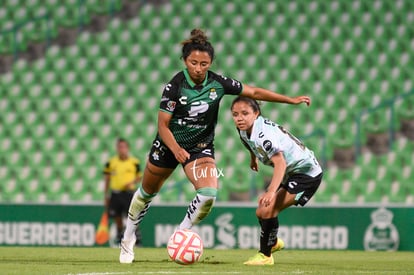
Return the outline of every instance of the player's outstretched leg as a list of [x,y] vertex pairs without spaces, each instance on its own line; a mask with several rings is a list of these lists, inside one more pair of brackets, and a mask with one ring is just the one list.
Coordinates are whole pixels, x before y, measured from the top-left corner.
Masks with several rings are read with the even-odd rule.
[[132,263],[134,259],[134,253],[133,249],[136,242],[136,235],[135,233],[137,229],[139,224],[142,220],[147,212],[150,206],[152,199],[156,194],[148,194],[140,187],[135,193],[132,200],[129,208],[127,221],[123,239],[120,244],[121,251],[119,259],[120,263]]
[[131,201],[123,239],[121,242],[121,250],[119,259],[121,263],[132,263],[134,259],[134,253],[133,249],[136,242],[136,235],[135,235],[137,228],[147,212],[152,200],[156,195],[162,186],[166,179],[167,179],[175,169],[159,167],[149,162],[148,162],[145,169],[143,177],[142,184],[135,193]]
[[185,217],[177,229],[191,229],[195,225],[201,222],[210,212],[214,204],[217,194],[217,189],[213,188],[205,187],[206,188],[201,188],[197,190],[197,194],[189,206]]

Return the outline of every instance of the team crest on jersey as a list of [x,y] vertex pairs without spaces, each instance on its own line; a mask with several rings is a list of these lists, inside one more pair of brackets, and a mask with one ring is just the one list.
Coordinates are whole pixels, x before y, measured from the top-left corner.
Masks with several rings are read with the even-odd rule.
[[176,102],[174,101],[169,101],[167,104],[167,110],[172,112],[174,111],[176,106]]
[[159,150],[158,152],[157,150],[153,152],[152,157],[154,160],[158,161],[159,159]]
[[270,151],[272,147],[272,142],[269,140],[265,140],[263,143],[263,147],[266,151]]
[[216,89],[212,88],[210,89],[210,93],[209,97],[211,100],[215,100],[217,98],[217,94]]
[[199,143],[198,145],[197,143],[197,148],[202,148],[200,149],[206,148],[208,144],[206,143]]

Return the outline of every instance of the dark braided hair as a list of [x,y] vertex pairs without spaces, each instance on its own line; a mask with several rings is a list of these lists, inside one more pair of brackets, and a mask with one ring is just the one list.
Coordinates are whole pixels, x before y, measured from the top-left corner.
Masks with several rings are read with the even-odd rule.
[[254,112],[258,112],[260,116],[261,115],[261,111],[259,103],[254,99],[248,97],[242,96],[237,96],[233,101],[231,107],[232,110],[233,108],[233,107],[236,103],[240,102],[244,102],[250,106],[253,110]]
[[209,55],[211,59],[212,62],[214,58],[214,49],[210,42],[209,43],[208,38],[206,35],[202,30],[198,29],[193,29],[191,32],[190,38],[182,42],[181,41],[182,47],[182,54],[181,58],[186,59],[192,52],[198,50],[198,51],[207,52]]

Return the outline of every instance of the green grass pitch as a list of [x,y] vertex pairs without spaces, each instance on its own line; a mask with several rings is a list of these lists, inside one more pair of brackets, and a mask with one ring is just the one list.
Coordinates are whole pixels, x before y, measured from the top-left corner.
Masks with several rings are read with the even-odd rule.
[[25,247],[0,247],[0,274],[44,274],[59,275],[68,274],[101,275],[144,274],[193,274],[197,275],[208,274],[247,274],[375,274],[414,274],[414,252],[373,252],[351,251],[314,251],[284,250],[275,254],[275,265],[264,267],[251,267],[243,266],[242,262],[256,252],[252,250],[205,250],[201,262],[188,266],[181,266],[168,260],[166,249],[156,249],[148,248],[136,249],[136,261],[130,265],[122,265],[118,263],[119,250],[112,248],[47,248]]

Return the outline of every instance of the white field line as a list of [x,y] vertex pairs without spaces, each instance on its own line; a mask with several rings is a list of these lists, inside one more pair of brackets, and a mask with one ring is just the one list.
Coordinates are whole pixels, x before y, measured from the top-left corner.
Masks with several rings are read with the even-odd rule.
[[67,275],[117,275],[132,274],[132,272],[93,272],[91,273],[74,273],[64,274]]
[[[70,273],[64,275],[118,275],[133,274],[154,275],[161,274],[159,275],[188,274],[194,274],[194,271],[143,271],[139,272],[138,270],[133,272],[102,272],[80,273]],[[356,271],[356,274],[376,274],[374,275],[383,274],[394,274],[395,271],[388,271],[382,270],[384,271]],[[318,274],[321,272],[319,271],[316,272],[312,271],[293,270],[289,272],[278,272],[278,274]],[[234,271],[220,272],[220,274],[247,274],[249,270],[244,271]],[[210,272],[206,271],[202,272],[197,271],[196,274],[217,274],[217,272]],[[348,271],[343,271],[337,270],[338,274],[348,274]],[[262,273],[260,274],[274,274],[274,270],[270,271]]]
[[[194,274],[194,271],[153,271],[141,272],[137,271],[139,272],[102,272],[82,273],[74,273],[64,274],[67,275],[114,275],[135,274],[149,274],[147,275],[154,274]],[[220,274],[241,274],[244,272],[220,272]],[[217,272],[196,272],[199,274],[217,274]]]
[[[67,275],[115,275],[134,274],[153,275],[160,274],[168,274],[166,275],[175,274],[194,274],[194,271],[144,271],[138,272],[140,271],[136,271],[132,272],[103,272],[81,273],[74,273],[64,274]],[[246,270],[245,272],[239,271],[234,271],[220,272],[220,274],[244,274],[248,271]],[[278,272],[278,274],[303,274],[306,272],[302,271],[293,271],[289,272]],[[206,271],[202,272],[197,271],[196,273],[199,274],[217,274],[216,270],[211,272]],[[269,273],[261,273],[264,274],[274,274],[274,271],[269,271]]]

